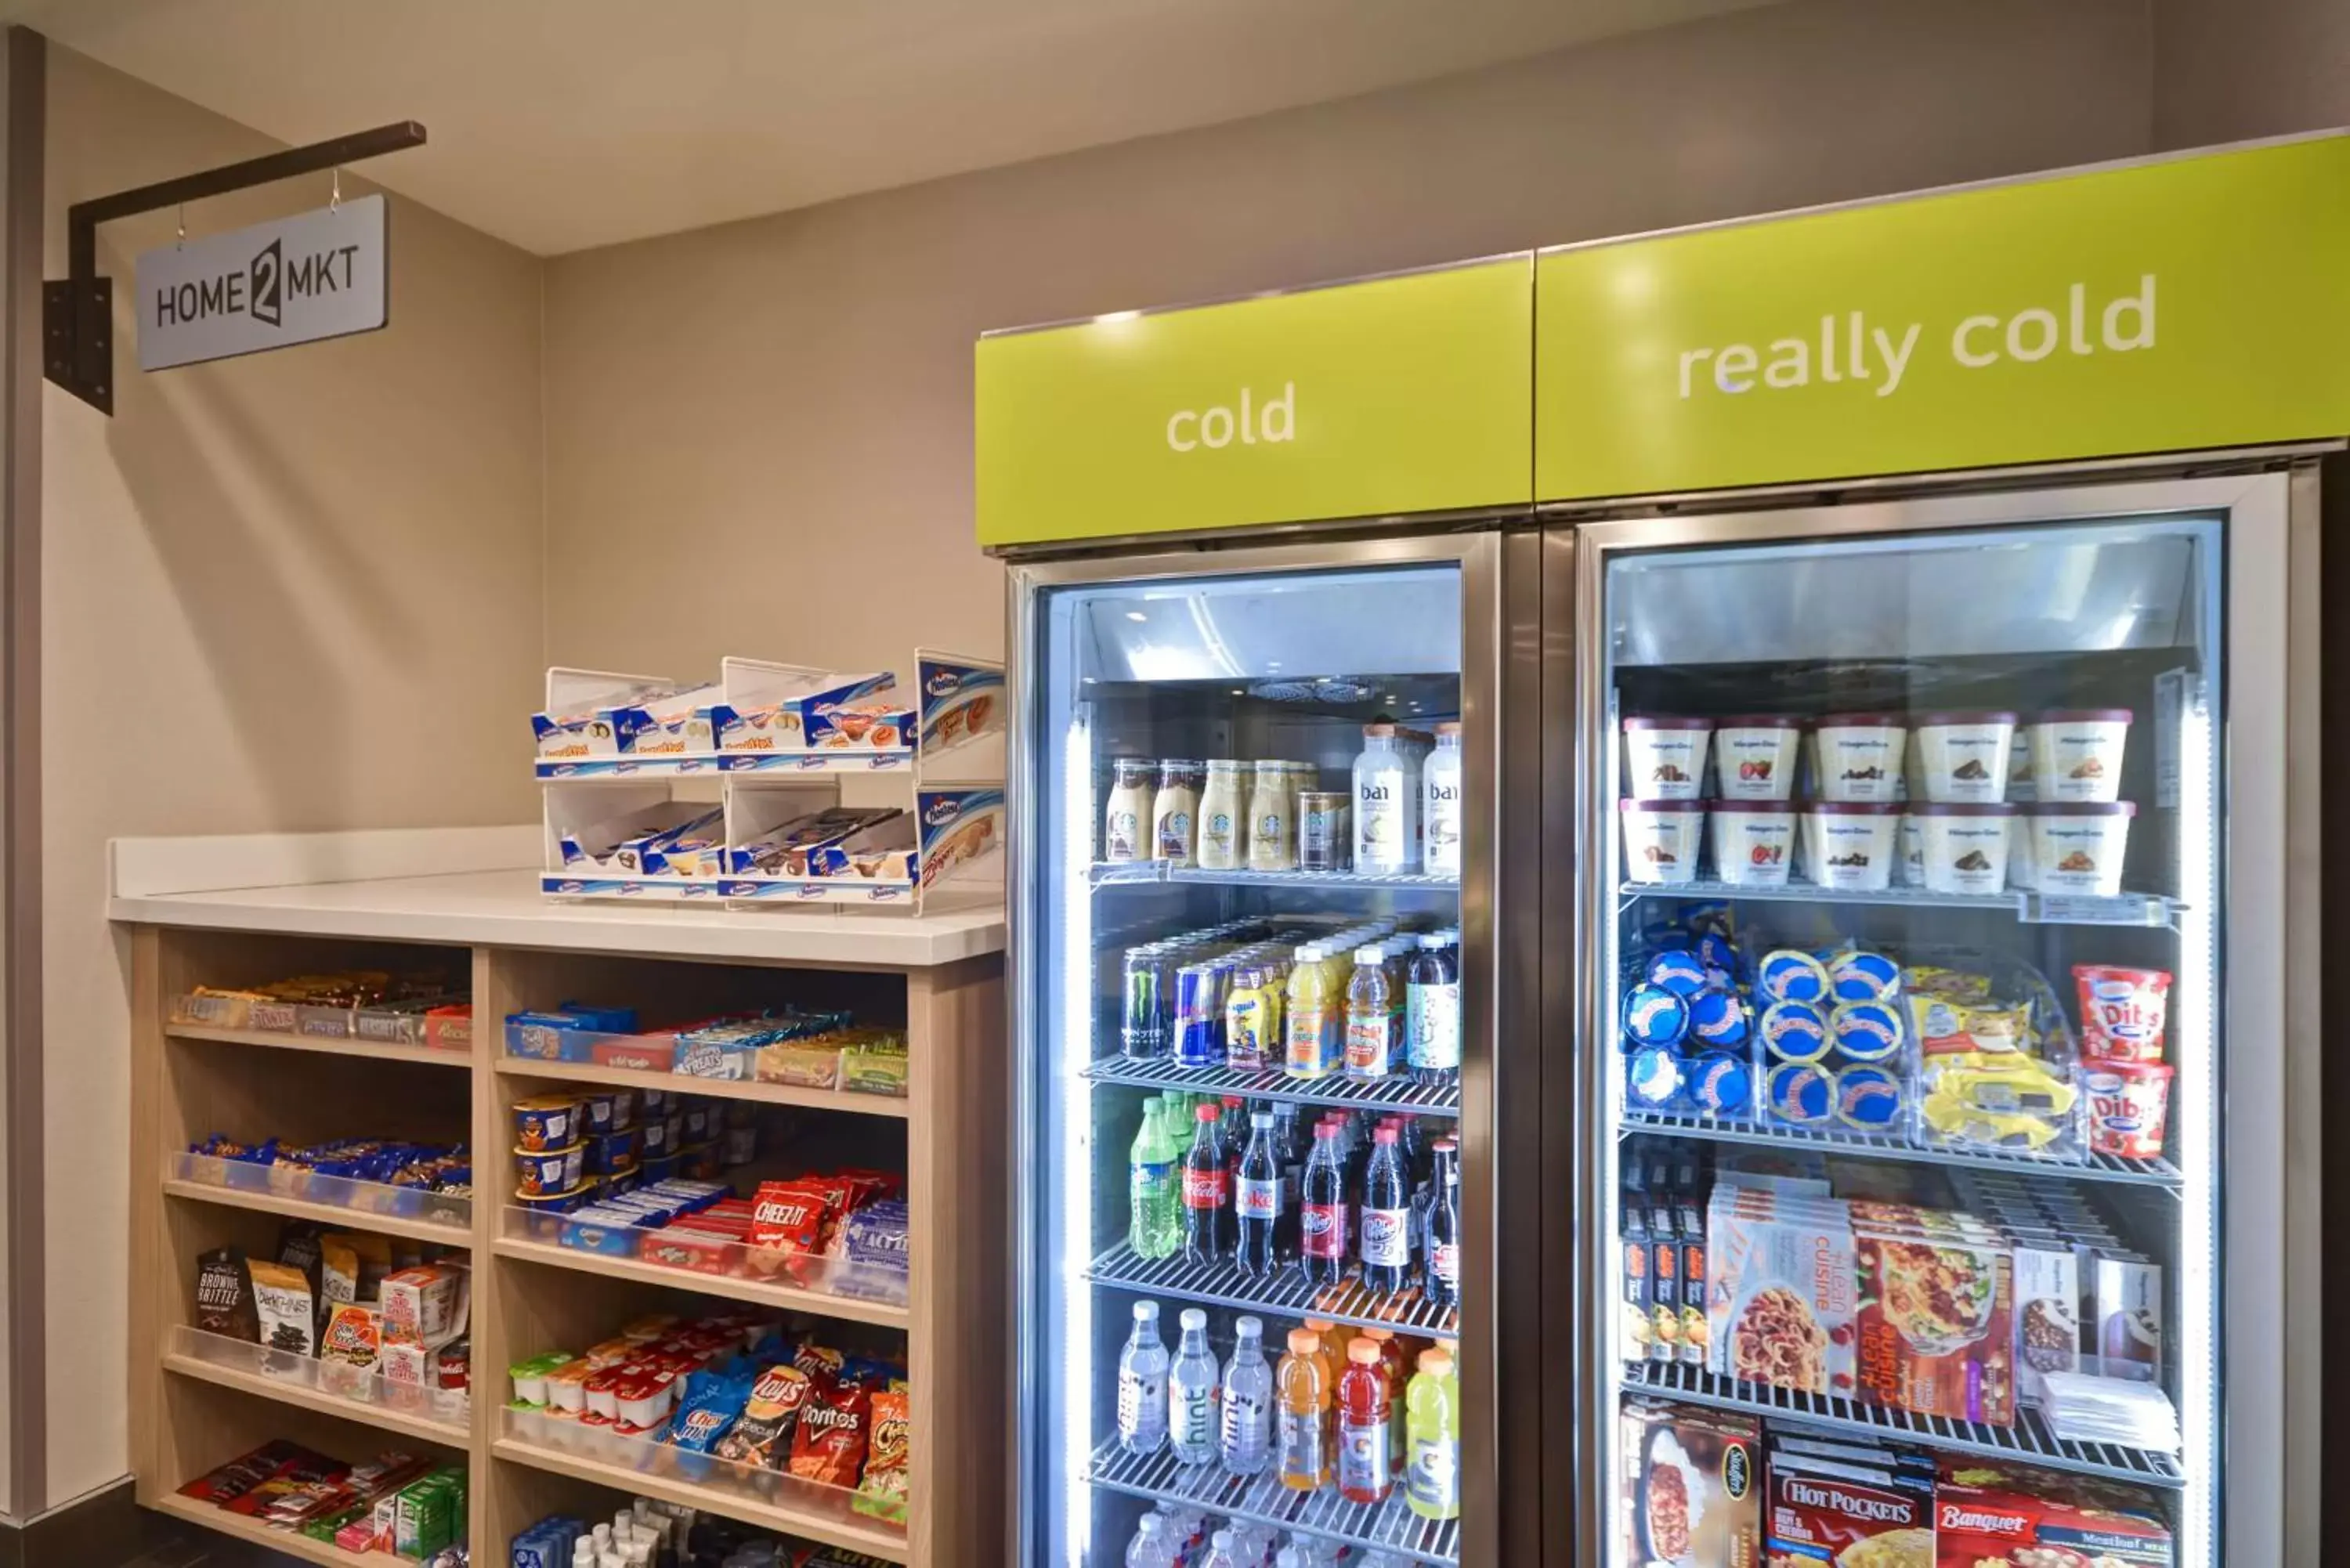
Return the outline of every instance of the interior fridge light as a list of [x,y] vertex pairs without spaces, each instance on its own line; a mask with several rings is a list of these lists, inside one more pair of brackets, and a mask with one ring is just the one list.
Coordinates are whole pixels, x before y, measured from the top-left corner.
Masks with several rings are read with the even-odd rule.
[[1060,795],[1063,810],[1060,1050],[1054,1077],[1059,1088],[1063,1168],[1059,1273],[1066,1328],[1061,1345],[1067,1547],[1070,1568],[1084,1568],[1090,1553],[1091,1500],[1076,1480],[1085,1472],[1090,1453],[1091,1348],[1091,1298],[1082,1273],[1088,1261],[1084,1245],[1090,1236],[1091,1139],[1087,1085],[1081,1074],[1091,1058],[1093,1013],[1090,885],[1081,871],[1093,858],[1093,753],[1087,716],[1081,704],[1065,731]]
[[2180,704],[2178,824],[2181,893],[2186,907],[2179,919],[2179,973],[2174,1010],[2178,1057],[2174,1112],[2181,1116],[2178,1146],[2189,1169],[2180,1209],[2180,1433],[2195,1504],[2180,1511],[2180,1568],[2210,1568],[2215,1562],[2217,1368],[2218,1332],[2212,1295],[2220,1278],[2217,1253],[2219,1148],[2216,1017],[2218,878],[2215,840],[2215,740],[2208,686],[2190,686]]

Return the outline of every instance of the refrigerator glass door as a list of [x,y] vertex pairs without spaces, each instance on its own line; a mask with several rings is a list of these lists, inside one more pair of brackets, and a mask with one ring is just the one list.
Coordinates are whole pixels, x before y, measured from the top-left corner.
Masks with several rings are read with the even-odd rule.
[[[1146,1543],[1133,1562],[1200,1563],[1224,1531],[1235,1563],[1271,1563],[1276,1545],[1295,1545],[1304,1562],[1457,1563],[1461,1552],[1460,1381],[1408,1417],[1413,1376],[1461,1326],[1462,1189],[1483,1180],[1482,1157],[1440,1195],[1439,1171],[1461,1171],[1463,1056],[1483,1057],[1463,979],[1464,808],[1487,767],[1477,678],[1464,678],[1465,595],[1489,538],[1259,554],[1015,569],[1023,808],[1015,921],[1021,1072],[1022,1562],[1119,1565],[1146,1529],[1180,1557]],[[1373,1346],[1374,1366],[1345,1390],[1330,1385],[1357,1345]],[[1267,560],[1326,562],[1319,569],[1268,570]]]
[[2252,1085],[2229,1070],[2222,947],[2231,784],[2277,773],[2272,755],[2223,766],[2233,688],[2282,681],[2282,668],[2231,669],[2230,576],[2241,560],[2276,576],[2282,525],[2140,485],[2127,491],[1590,526],[1578,535],[1585,864],[1586,1301],[1587,1542],[1612,1568],[1779,1562],[2211,1564],[2220,1560],[2222,1215],[2225,1093]]

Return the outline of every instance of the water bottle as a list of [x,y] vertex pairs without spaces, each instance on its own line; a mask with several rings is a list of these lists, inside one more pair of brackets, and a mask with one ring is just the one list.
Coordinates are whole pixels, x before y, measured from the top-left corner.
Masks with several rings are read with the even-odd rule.
[[1118,1363],[1118,1419],[1120,1446],[1128,1454],[1146,1456],[1156,1452],[1168,1438],[1169,1355],[1159,1331],[1159,1307],[1154,1302],[1137,1302],[1133,1307],[1134,1328]]
[[1235,1553],[1232,1530],[1223,1529],[1213,1532],[1208,1554],[1202,1561],[1201,1568],[1243,1568],[1243,1564]]
[[1223,1467],[1231,1476],[1252,1477],[1263,1473],[1270,1464],[1274,1388],[1272,1369],[1263,1354],[1261,1319],[1244,1314],[1235,1320],[1236,1347],[1222,1376],[1220,1448]]
[[1194,1307],[1180,1313],[1181,1339],[1168,1383],[1167,1399],[1172,1445],[1177,1462],[1188,1465],[1206,1464],[1217,1457],[1219,1376],[1217,1362],[1206,1340],[1206,1313]]
[[1176,1559],[1173,1543],[1165,1538],[1166,1519],[1156,1513],[1145,1514],[1139,1522],[1137,1533],[1128,1547],[1124,1561],[1127,1568],[1175,1568]]

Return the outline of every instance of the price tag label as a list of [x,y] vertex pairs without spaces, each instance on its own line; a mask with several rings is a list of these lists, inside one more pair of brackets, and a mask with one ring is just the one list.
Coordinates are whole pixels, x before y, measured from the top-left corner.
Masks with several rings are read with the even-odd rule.
[[2167,905],[2161,898],[2133,895],[2108,897],[2087,895],[2041,895],[2027,897],[2021,919],[2030,923],[2080,924],[2124,926],[2160,926],[2168,923]]

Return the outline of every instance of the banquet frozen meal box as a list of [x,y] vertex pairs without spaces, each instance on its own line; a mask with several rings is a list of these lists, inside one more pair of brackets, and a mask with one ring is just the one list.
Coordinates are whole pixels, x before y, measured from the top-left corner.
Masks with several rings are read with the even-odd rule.
[[1710,1370],[1723,1375],[1814,1393],[1850,1397],[1854,1386],[1855,1281],[1851,1227],[1843,1203],[1719,1185],[1708,1203],[1706,1291]]
[[1755,1568],[1760,1562],[1761,1503],[1759,1425],[1753,1418],[1661,1399],[1627,1398],[1621,1415],[1623,1475],[1617,1498],[1626,1561],[1662,1568]]
[[1947,1458],[1936,1496],[1936,1568],[2172,1568],[2176,1562],[2174,1540],[2153,1497],[2141,1490],[2091,1479]]
[[2012,1256],[2004,1242],[1981,1238],[1905,1233],[1900,1229],[1856,1226],[1855,1254],[1857,1278],[1856,1375],[1864,1398],[1914,1413],[2007,1426],[2014,1420],[2016,1389]]

